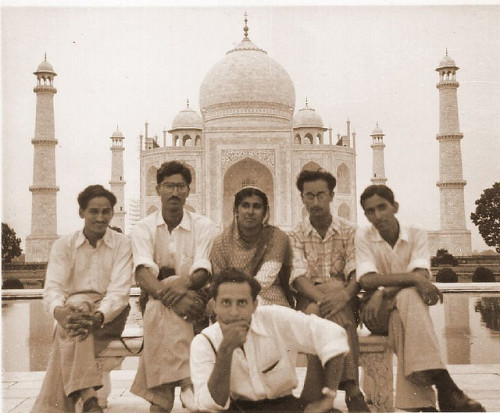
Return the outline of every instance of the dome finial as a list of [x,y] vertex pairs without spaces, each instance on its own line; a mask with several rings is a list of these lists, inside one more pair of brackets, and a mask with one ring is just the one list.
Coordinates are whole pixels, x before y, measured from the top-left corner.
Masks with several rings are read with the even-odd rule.
[[189,108],[189,99],[187,99],[187,108]]
[[446,47],[446,56],[448,56],[448,51]]
[[44,61],[47,61],[47,55],[45,51],[44,56]]
[[308,99],[306,96],[305,103],[306,109],[308,106]]
[[247,13],[245,10],[244,16],[244,20],[245,24],[244,29],[244,36],[247,40],[248,38],[248,31],[249,29],[247,25]]

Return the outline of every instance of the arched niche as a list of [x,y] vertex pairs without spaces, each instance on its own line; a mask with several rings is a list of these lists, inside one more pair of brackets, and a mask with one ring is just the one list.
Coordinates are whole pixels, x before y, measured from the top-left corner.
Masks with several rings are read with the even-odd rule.
[[152,196],[157,195],[156,189],[157,181],[157,168],[153,166],[152,166],[147,170],[146,179],[146,195],[148,196]]
[[150,205],[147,210],[146,215],[149,215],[159,210],[158,209],[155,205]]
[[307,163],[302,167],[302,170],[317,171],[323,168],[317,163],[313,161],[311,161]]
[[343,163],[338,166],[337,171],[337,177],[336,175],[337,183],[336,187],[338,193],[346,194],[350,194],[351,192],[350,181],[350,171],[348,167]]
[[231,224],[233,216],[234,195],[245,186],[245,182],[255,182],[252,186],[256,186],[266,194],[268,198],[270,209],[270,224],[273,220],[274,208],[274,196],[273,177],[269,169],[263,164],[251,158],[245,158],[230,166],[224,175],[223,188],[223,210],[222,221],[224,228]]

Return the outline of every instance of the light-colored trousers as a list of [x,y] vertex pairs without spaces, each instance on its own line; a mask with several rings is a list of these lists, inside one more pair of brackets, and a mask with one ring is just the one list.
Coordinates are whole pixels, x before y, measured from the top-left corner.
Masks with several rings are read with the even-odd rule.
[[144,348],[140,357],[138,370],[130,391],[134,394],[143,398],[168,410],[172,410],[175,386],[185,387],[190,384],[189,355],[190,344],[194,336],[192,323],[183,319],[172,310],[168,308],[160,301],[149,297],[143,317]]
[[[105,325],[99,331],[89,335],[85,340],[79,341],[78,337],[70,337],[64,329],[57,323],[55,327],[52,347],[49,357],[47,369],[40,393],[32,409],[32,413],[74,413],[76,404],[81,390],[89,388],[97,389],[102,387],[101,375],[95,358],[108,344],[112,339],[121,336],[114,333],[118,330],[121,334],[129,311],[124,311],[110,323]],[[95,309],[98,302],[102,299],[102,295],[95,293],[91,293],[87,296]]]
[[419,407],[435,407],[436,403],[435,392],[425,370],[447,369],[441,358],[440,350],[432,321],[429,314],[429,308],[423,301],[414,287],[401,290],[392,300],[393,310],[389,318],[388,341],[393,351],[397,356],[397,373],[395,406],[400,409],[409,409]]

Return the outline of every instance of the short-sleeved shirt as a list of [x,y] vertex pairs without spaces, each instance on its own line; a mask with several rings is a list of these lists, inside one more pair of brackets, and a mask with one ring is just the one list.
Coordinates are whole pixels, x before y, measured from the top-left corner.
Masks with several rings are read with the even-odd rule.
[[211,220],[199,214],[184,210],[181,222],[170,233],[166,223],[163,218],[161,211],[156,211],[137,223],[132,234],[132,242],[134,266],[134,270],[141,265],[149,268],[154,275],[158,275],[160,266],[172,267],[177,275],[189,276],[198,269],[204,269],[211,273],[211,264],[209,258],[210,250],[217,231]]
[[399,236],[393,248],[383,239],[378,231],[373,225],[362,227],[357,230],[355,241],[356,251],[356,265],[358,277],[373,272],[382,274],[401,273],[410,272],[418,268],[430,270],[430,258],[427,232],[423,229],[417,226],[404,224],[400,223],[400,227]]
[[[234,399],[257,400],[274,399],[292,394],[292,390],[297,386],[296,361],[298,352],[318,355],[323,365],[332,358],[349,351],[346,332],[343,328],[336,324],[313,315],[306,315],[286,307],[277,305],[258,306],[253,315],[248,333],[243,348],[235,349],[232,356],[230,380],[230,396]],[[223,339],[223,335],[219,323],[215,323],[196,336],[191,344],[190,367],[197,408],[203,411],[219,411],[228,408],[230,400],[223,406],[218,405],[213,399],[208,388],[208,382],[215,364],[217,351]]]
[[132,253],[130,241],[128,237],[115,231],[108,229],[102,239],[98,240],[95,248],[91,245],[84,235],[82,230],[60,237],[54,244],[51,251],[48,264],[43,296],[46,309],[52,315],[56,306],[63,306],[67,298],[72,294],[87,291],[97,292],[104,296],[97,309],[103,313],[105,322],[111,321],[128,305],[129,293],[132,282]]
[[339,276],[347,280],[350,273],[356,269],[354,242],[356,228],[354,224],[344,219],[337,217],[332,217],[332,221],[323,239],[310,222],[310,217],[306,216],[302,222],[291,232],[290,237],[293,254],[293,268],[289,283],[291,283],[301,276],[306,276],[313,282],[321,284],[333,276]]

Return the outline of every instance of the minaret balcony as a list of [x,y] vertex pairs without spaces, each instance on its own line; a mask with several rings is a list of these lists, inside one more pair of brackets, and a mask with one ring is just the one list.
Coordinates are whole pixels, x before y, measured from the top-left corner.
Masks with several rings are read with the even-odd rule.
[[459,87],[459,82],[455,80],[444,80],[437,83],[436,88],[438,89],[457,88]]
[[460,133],[446,134],[442,134],[440,133],[436,135],[436,140],[441,141],[453,141],[460,140],[463,138],[463,134],[459,132]]
[[33,185],[29,187],[29,190],[32,192],[54,192],[54,193],[59,191],[59,187],[57,186],[51,186],[37,185]]
[[54,86],[50,85],[38,85],[33,88],[35,93],[53,93],[53,94],[57,93],[57,89]]
[[458,180],[456,181],[440,181],[436,182],[436,186],[441,189],[447,189],[445,188],[452,189],[459,189],[465,187],[467,183],[467,181],[463,180]]
[[43,138],[33,138],[31,141],[32,144],[45,145],[56,145],[58,144],[58,140],[57,139]]

